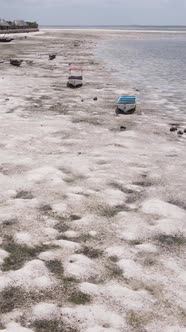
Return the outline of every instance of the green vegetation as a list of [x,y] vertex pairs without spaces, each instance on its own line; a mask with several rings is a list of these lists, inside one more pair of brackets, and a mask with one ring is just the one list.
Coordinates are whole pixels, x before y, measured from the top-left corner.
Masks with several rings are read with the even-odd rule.
[[26,296],[22,289],[17,287],[11,287],[3,290],[0,294],[0,313],[2,314],[7,313],[14,310],[17,307],[24,305],[26,300]]
[[0,32],[1,30],[5,31],[7,30],[11,30],[32,29],[38,29],[38,23],[34,21],[35,22],[30,22],[28,21],[26,22],[22,20],[18,21],[10,21],[0,20]]
[[28,26],[28,28],[38,28],[38,23],[34,21],[35,22],[26,22],[26,23]]
[[36,331],[37,332],[51,332],[56,331],[54,332],[59,332],[63,331],[61,323],[57,320],[38,320],[34,322],[34,327]]
[[86,246],[84,246],[82,250],[79,252],[92,259],[100,258],[99,257],[104,253],[99,249]]
[[64,271],[63,266],[61,262],[57,260],[52,260],[45,262],[45,263],[47,267],[50,271],[52,273],[56,275],[56,277],[61,279],[63,276]]
[[82,293],[81,291],[75,291],[75,292],[71,294],[69,298],[69,302],[73,303],[77,305],[84,305],[88,303],[90,303],[91,299],[90,295]]
[[70,326],[67,326],[62,323],[64,322],[55,319],[53,320],[39,320],[35,321],[33,325],[34,329],[34,331],[39,332],[76,332],[78,331]]
[[3,247],[3,249],[7,251],[10,254],[7,258],[6,257],[2,266],[2,271],[17,270],[21,268],[26,262],[31,260],[37,258],[40,252],[48,250],[53,248],[54,247],[43,245],[44,246],[29,247],[17,244],[12,237],[9,237]]
[[186,244],[186,238],[181,234],[171,235],[161,234],[156,237],[156,241],[158,241],[162,246],[166,247],[181,246],[185,246]]
[[132,331],[143,332],[147,331],[146,330],[144,327],[144,326],[147,322],[147,318],[146,317],[139,314],[138,313],[131,310],[127,314],[127,318],[128,324],[132,327]]

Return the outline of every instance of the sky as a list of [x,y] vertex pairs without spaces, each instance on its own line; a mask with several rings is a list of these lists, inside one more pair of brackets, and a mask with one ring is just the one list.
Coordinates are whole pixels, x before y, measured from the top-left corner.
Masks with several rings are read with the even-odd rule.
[[36,21],[41,25],[186,25],[186,0],[0,0],[0,17],[9,20],[17,19],[32,20]]

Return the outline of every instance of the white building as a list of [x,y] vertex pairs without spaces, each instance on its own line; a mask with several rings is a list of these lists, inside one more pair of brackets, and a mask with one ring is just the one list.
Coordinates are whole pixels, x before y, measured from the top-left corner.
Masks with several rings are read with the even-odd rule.
[[5,30],[9,28],[10,26],[10,25],[6,20],[2,19],[0,19],[0,30]]
[[27,23],[23,20],[14,20],[13,23],[16,27],[20,28],[24,28],[28,27]]

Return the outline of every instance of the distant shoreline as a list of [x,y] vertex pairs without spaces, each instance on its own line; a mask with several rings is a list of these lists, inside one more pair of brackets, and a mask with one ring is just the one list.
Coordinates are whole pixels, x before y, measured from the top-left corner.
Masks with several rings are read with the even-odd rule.
[[9,34],[22,33],[37,32],[40,30],[37,28],[32,28],[30,29],[16,29],[4,30],[0,31],[0,34],[3,35]]
[[147,33],[166,33],[185,34],[186,32],[186,26],[78,26],[48,25],[40,25],[40,29],[43,30],[54,30],[58,31],[62,30],[67,31],[77,31],[81,32],[85,31],[94,32],[121,32],[134,33],[134,32],[138,33],[142,32]]
[[76,31],[81,33],[86,32],[90,32],[95,33],[93,32],[104,33],[112,32],[115,33],[142,33],[161,34],[186,34],[186,29],[184,30],[152,30],[128,29],[122,29],[118,27],[118,29],[110,27],[108,28],[100,27],[94,28],[96,27],[65,27],[55,26],[46,27],[48,26],[42,27],[41,25],[40,30],[41,31],[60,31],[62,30],[67,32],[69,31],[74,32]]
[[148,31],[146,30],[161,31],[186,31],[186,26],[182,25],[172,25],[174,26],[166,25],[161,26],[151,25],[147,26],[141,25],[40,25],[40,28],[43,29],[47,28],[54,29],[79,29],[93,29],[100,30],[98,29],[109,30],[132,30],[132,31],[137,30]]

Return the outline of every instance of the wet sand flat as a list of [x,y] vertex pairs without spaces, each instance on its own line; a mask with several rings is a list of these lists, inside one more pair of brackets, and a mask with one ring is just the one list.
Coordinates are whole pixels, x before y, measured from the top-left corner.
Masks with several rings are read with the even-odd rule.
[[[44,30],[38,33],[29,34],[27,38],[16,36],[16,41],[8,45],[0,45],[0,238],[0,331],[8,332],[51,331],[76,332],[144,332],[180,332],[185,331],[186,318],[185,291],[186,203],[185,199],[186,167],[185,149],[186,135],[180,136],[170,130],[171,123],[175,123],[183,130],[186,126],[186,117],[153,112],[144,105],[138,105],[137,112],[126,116],[115,114],[115,104],[119,95],[137,92],[122,84],[119,76],[95,57],[95,49],[100,41],[111,38],[132,38],[132,32],[128,35],[120,32]],[[84,67],[84,87],[77,89],[70,89],[66,86],[69,64],[80,65]],[[14,57],[25,61],[19,68],[9,65],[9,59]],[[57,53],[56,59],[49,62],[48,53]],[[120,126],[125,126],[127,130],[121,131]]]

